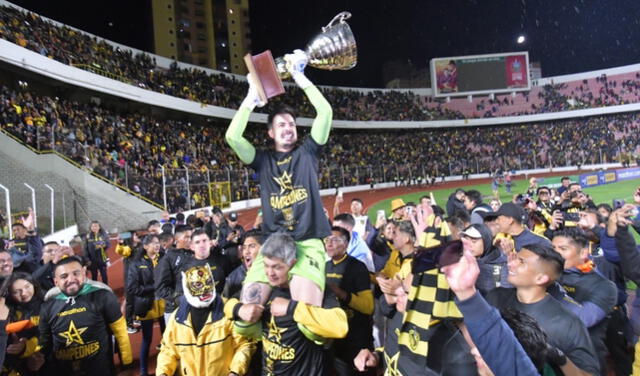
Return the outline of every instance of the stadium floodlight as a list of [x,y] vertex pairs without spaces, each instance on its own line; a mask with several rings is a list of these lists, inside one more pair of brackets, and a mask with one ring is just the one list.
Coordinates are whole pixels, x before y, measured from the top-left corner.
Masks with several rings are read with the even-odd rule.
[[524,35],[519,35],[517,39],[517,43],[519,44],[523,44],[524,43],[526,39]]

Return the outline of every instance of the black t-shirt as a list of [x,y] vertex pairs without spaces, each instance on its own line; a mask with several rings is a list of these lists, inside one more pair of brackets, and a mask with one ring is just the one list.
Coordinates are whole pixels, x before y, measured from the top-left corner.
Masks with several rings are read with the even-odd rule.
[[[349,305],[341,301],[341,305],[347,314],[349,330],[347,336],[343,339],[335,340],[334,347],[336,356],[342,359],[349,359],[349,364],[360,350],[366,348],[373,349],[372,324],[372,317],[356,310],[348,306]],[[331,259],[326,264],[325,270],[326,276],[326,284],[335,284],[349,294],[357,294],[360,292],[371,289],[369,273],[364,263],[352,257],[347,255],[345,259],[336,264]]]
[[[323,346],[317,344],[308,339],[298,328],[298,323],[293,319],[295,308],[283,316],[275,317],[270,314],[269,305],[274,298],[279,297],[291,299],[289,289],[274,288],[266,306],[262,319],[263,369],[263,375],[310,376],[324,376],[324,357]],[[326,290],[323,306],[325,308],[333,308],[338,306],[337,298]]]
[[286,153],[263,150],[258,150],[251,166],[259,173],[263,222],[264,229],[269,233],[278,232],[285,232],[291,235],[296,241],[317,238],[321,239],[330,235],[330,228],[329,223],[324,213],[319,191],[318,174],[318,163],[321,146],[314,141],[310,136],[303,143],[292,151]]
[[[617,289],[615,284],[598,273],[594,270],[587,273],[569,270],[564,272],[558,282],[562,285],[569,295],[579,303],[591,302],[596,305],[607,314],[611,312],[617,301]],[[605,318],[588,329],[595,350],[603,362],[607,350],[604,341],[607,324],[608,320]]]
[[518,301],[515,288],[497,288],[490,291],[487,295],[487,301],[498,309],[511,308],[525,313],[535,319],[548,337],[550,344],[560,349],[581,370],[594,374],[599,374],[599,363],[593,346],[586,328],[578,317],[563,307],[561,303],[548,294],[541,301],[530,304],[525,304]]
[[89,375],[96,376],[113,374],[113,357],[109,325],[122,317],[118,300],[112,292],[103,288],[85,284],[79,295],[73,298],[67,298],[63,293],[50,298],[43,304],[40,317],[40,343],[43,347],[45,354],[52,354],[51,370],[56,370],[55,374],[66,375]]

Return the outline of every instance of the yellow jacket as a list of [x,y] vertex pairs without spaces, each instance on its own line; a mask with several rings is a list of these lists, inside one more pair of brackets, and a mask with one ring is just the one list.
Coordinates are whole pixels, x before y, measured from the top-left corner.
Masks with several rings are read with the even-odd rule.
[[183,297],[178,308],[171,316],[163,336],[161,350],[157,358],[156,376],[163,374],[170,375],[176,374],[185,375],[227,376],[231,372],[243,375],[247,372],[255,347],[255,343],[233,332],[233,322],[223,316],[223,302],[218,296],[211,306],[211,312],[206,322],[196,338],[191,323],[190,306]]

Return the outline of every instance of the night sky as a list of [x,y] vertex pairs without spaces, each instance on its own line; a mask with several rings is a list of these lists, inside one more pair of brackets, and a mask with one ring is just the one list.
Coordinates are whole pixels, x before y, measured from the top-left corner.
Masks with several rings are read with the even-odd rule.
[[[409,61],[417,68],[425,68],[431,58],[439,57],[529,50],[531,61],[540,61],[544,77],[612,67],[640,62],[640,1],[634,0],[584,1],[532,0],[409,0],[383,1],[367,0],[281,1],[256,0],[250,2],[252,49],[255,54],[269,48],[276,56],[304,46],[338,11],[347,10],[354,15],[349,21],[358,45],[359,61],[354,70],[343,72],[324,72],[308,68],[308,76],[317,84],[370,87],[383,87],[382,70],[383,63],[392,60]],[[153,42],[149,0],[69,1],[62,0],[52,1],[17,0],[13,2],[41,14],[109,39],[150,52]],[[522,33],[528,38],[524,44],[518,46],[515,39]]]

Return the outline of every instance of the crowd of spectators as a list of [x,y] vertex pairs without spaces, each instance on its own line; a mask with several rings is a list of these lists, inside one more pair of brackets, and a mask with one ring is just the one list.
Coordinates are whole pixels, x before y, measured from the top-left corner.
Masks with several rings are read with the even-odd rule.
[[[198,68],[184,68],[175,63],[167,68],[160,67],[153,56],[145,53],[134,53],[129,49],[117,47],[101,39],[44,19],[33,13],[25,12],[9,6],[2,6],[0,14],[0,37],[63,63],[115,78],[133,85],[158,92],[207,104],[237,109],[247,89],[246,80],[230,75],[216,72],[210,73]],[[335,119],[367,121],[429,121],[531,114],[624,104],[639,101],[640,73],[609,77],[605,75],[570,83],[548,84],[534,87],[528,92],[501,95],[488,99],[484,97],[475,98],[470,102],[465,98],[454,98],[449,101],[416,94],[409,91],[376,90],[367,92],[349,89],[323,88],[323,94],[332,105]],[[273,104],[304,104],[302,91],[295,87],[287,87],[287,93],[272,100]],[[298,108],[300,116],[313,117],[313,109],[308,104]]]
[[[131,112],[123,112],[89,102],[84,103],[46,96],[23,90],[12,90],[2,85],[0,89],[0,126],[26,144],[40,150],[55,150],[96,174],[162,204],[162,167],[164,171],[168,206],[172,211],[207,205],[209,197],[208,182],[231,181],[231,200],[254,198],[259,195],[256,176],[245,168],[224,143],[223,137],[227,124],[220,121],[180,121]],[[326,188],[397,181],[401,182],[467,173],[488,173],[498,169],[509,170],[531,169],[552,166],[575,166],[608,162],[636,161],[640,154],[640,113],[630,113],[505,126],[385,131],[334,129],[321,161],[321,187]],[[254,145],[268,146],[262,127],[251,127],[246,134]],[[361,142],[366,133],[367,142]]]

